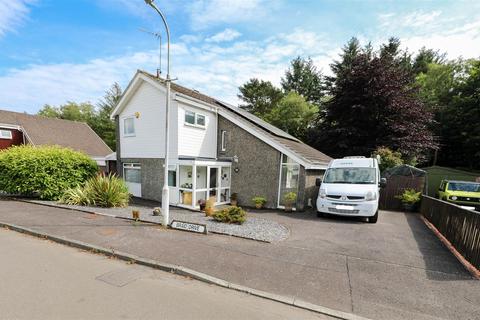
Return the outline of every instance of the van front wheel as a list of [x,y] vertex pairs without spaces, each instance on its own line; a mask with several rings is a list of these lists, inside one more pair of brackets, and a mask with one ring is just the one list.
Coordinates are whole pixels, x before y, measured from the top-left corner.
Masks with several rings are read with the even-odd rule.
[[377,210],[374,216],[368,218],[368,222],[371,223],[376,223],[378,219],[378,210]]

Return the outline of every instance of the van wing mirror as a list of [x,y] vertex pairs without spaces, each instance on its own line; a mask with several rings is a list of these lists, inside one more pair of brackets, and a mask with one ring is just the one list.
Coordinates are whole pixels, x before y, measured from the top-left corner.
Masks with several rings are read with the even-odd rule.
[[381,188],[385,188],[387,185],[387,179],[385,178],[381,178],[379,183],[379,187]]
[[320,178],[316,178],[315,184],[316,186],[320,186],[321,184],[321,179]]

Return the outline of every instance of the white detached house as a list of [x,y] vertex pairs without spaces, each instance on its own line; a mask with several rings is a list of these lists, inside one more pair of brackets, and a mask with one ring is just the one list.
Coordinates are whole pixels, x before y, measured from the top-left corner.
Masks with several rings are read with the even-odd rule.
[[[199,200],[214,199],[217,204],[229,204],[232,193],[237,194],[239,205],[252,206],[251,198],[255,196],[267,197],[267,208],[283,207],[283,194],[293,191],[297,193],[297,209],[301,210],[316,198],[315,178],[322,175],[331,158],[286,133],[243,110],[172,82],[171,107],[169,114],[170,154],[168,173],[171,205],[197,208]],[[165,153],[165,102],[166,88],[164,80],[143,71],[137,71],[112,114],[117,124],[117,169],[127,183],[130,191],[134,196],[161,202]]]

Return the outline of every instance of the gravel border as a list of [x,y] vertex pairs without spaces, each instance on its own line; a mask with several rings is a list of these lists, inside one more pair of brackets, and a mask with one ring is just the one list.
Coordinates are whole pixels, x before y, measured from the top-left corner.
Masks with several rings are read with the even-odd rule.
[[[203,224],[207,225],[208,232],[233,236],[265,242],[275,242],[282,241],[288,238],[290,233],[289,229],[277,222],[268,219],[256,218],[247,215],[247,221],[241,225],[235,224],[229,224],[218,222],[198,211],[192,211],[176,207],[170,207],[170,223],[174,220]],[[138,210],[140,213],[140,220],[146,222],[161,224],[162,220],[162,216],[152,216],[153,207],[143,206],[129,206],[125,208],[106,208],[60,204],[54,201],[32,200],[23,200],[21,201],[37,204],[98,214],[119,218],[132,219],[131,210]]]

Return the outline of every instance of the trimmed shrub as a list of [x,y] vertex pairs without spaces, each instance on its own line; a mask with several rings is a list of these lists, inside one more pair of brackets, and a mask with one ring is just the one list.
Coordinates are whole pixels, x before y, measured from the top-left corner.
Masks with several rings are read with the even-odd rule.
[[393,151],[390,149],[386,147],[378,147],[373,154],[373,156],[380,156],[380,160],[379,167],[381,172],[385,171],[387,169],[395,167],[403,164],[404,162],[402,159],[402,155],[401,153],[397,151]]
[[243,224],[246,220],[246,213],[242,208],[234,206],[232,206],[215,212],[212,217],[217,221],[219,222],[230,223]]
[[36,147],[29,145],[17,146],[0,151],[0,190],[13,194],[19,194],[27,196],[37,196],[42,199],[53,200],[57,200],[66,190],[82,184],[88,179],[96,174],[98,170],[98,166],[91,158],[84,154],[68,148],[64,148],[57,146],[46,146]]
[[60,201],[63,203],[73,205],[90,205],[102,207],[125,207],[128,205],[130,197],[127,186],[123,180],[113,175],[98,174],[98,175],[88,180],[82,188],[80,187],[73,188],[66,191]]

